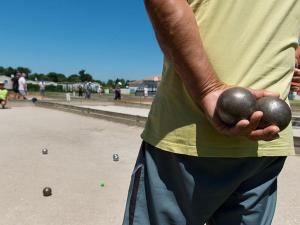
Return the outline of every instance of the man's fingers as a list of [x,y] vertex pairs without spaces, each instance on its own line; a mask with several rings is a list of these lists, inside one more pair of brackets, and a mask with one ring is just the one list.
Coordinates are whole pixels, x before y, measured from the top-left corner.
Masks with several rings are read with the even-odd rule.
[[275,134],[277,135],[273,135],[268,137],[263,140],[265,141],[272,141],[279,138],[280,137],[279,134]]
[[250,123],[251,122],[245,119],[242,120],[240,120],[235,126],[230,128],[228,132],[228,135],[233,136],[243,136],[244,132],[243,131],[247,128]]
[[242,120],[241,120],[234,126],[238,129],[241,129],[246,128],[249,124],[250,122],[248,120],[244,119]]
[[275,92],[268,91],[264,90],[257,90],[249,89],[252,94],[258,99],[266,96],[270,96],[279,97],[280,95],[279,93]]
[[234,135],[245,136],[249,135],[252,131],[256,129],[259,123],[261,118],[262,118],[263,114],[261,111],[257,111],[253,113],[250,118],[248,122],[248,120],[242,120],[237,123],[233,130],[232,129]]
[[259,124],[260,121],[263,116],[263,112],[259,111],[257,111],[253,113],[250,118],[250,122],[248,127],[247,128],[249,129],[249,133],[254,130],[256,129]]
[[267,128],[252,131],[248,136],[249,139],[257,141],[258,140],[263,140],[268,141],[273,140],[279,137],[278,132],[279,134],[279,130],[280,131],[278,127],[274,125],[273,125],[266,127]]

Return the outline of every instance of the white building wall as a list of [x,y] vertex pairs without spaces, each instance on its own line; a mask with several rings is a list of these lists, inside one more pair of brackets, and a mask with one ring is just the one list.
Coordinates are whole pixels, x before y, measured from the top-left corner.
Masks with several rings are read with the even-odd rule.
[[5,88],[11,90],[12,88],[12,84],[11,77],[3,75],[0,75],[0,82],[4,82],[5,86]]

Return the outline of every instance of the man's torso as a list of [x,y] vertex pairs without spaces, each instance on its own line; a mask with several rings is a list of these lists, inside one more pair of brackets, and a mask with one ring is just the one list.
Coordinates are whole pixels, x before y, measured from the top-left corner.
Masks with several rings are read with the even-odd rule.
[[[188,0],[189,3],[195,14],[203,44],[209,59],[218,75],[220,80],[228,84],[258,89],[264,89],[279,92],[283,100],[287,98],[290,82],[293,74],[295,55],[295,49],[300,32],[300,0],[272,0],[268,1],[250,0],[241,1],[237,0],[220,1],[210,0]],[[224,157],[283,155],[293,154],[293,144],[291,126],[281,133],[281,139],[270,142],[255,142],[242,138],[231,138],[223,136],[217,133],[207,120],[201,109],[195,105],[175,71],[173,65],[165,61],[163,73],[163,80],[153,104],[146,127],[142,135],[143,139],[153,145],[164,150],[182,154],[201,156]]]

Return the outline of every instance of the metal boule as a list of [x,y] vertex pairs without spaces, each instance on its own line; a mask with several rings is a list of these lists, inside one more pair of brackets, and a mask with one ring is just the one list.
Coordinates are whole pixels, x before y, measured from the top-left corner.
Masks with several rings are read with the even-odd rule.
[[39,100],[35,97],[34,97],[31,99],[33,103],[35,103]]
[[43,190],[43,196],[47,197],[52,195],[52,189],[49,187],[45,187]]
[[48,149],[47,148],[43,148],[42,150],[42,154],[48,154]]
[[119,155],[117,154],[113,154],[113,161],[119,161]]

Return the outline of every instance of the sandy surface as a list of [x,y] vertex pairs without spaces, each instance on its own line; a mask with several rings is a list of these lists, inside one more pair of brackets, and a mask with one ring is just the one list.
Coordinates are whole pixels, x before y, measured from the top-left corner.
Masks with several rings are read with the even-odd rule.
[[[141,141],[139,135],[143,129],[59,111],[41,108],[25,106],[27,107],[16,107],[6,110],[0,110],[0,128],[1,148],[0,167],[1,171],[0,182],[0,225],[121,225],[130,176]],[[300,178],[299,173],[300,157],[290,157],[279,179],[279,195],[277,211],[273,225],[300,225]],[[53,191],[52,197],[43,197],[42,190],[44,186],[50,186]],[[120,162],[113,162],[112,156],[116,152],[120,157]],[[41,151],[44,146],[49,149],[49,155],[43,155]],[[101,182],[105,183],[104,187],[99,186]]]
[[[130,176],[140,143],[139,135],[142,128],[132,127],[124,125],[71,114],[59,111],[29,107],[19,107],[8,110],[0,110],[1,127],[0,131],[1,147],[0,167],[1,171],[0,182],[0,225],[117,225],[121,224]],[[52,187],[53,196],[45,198],[42,194],[42,189],[46,186]],[[112,157],[114,153],[119,154],[120,162],[113,162]],[[49,155],[42,155],[42,147],[48,147]],[[104,187],[99,186],[101,182],[105,183]]]
[[278,196],[277,209],[275,215],[273,225],[300,225],[300,176],[299,172],[300,166],[300,156],[295,156],[288,158],[282,172],[279,177],[278,192]]
[[140,108],[135,107],[117,106],[109,105],[95,106],[91,106],[81,105],[81,107],[86,108],[88,108],[100,110],[114,112],[126,114],[132,115],[136,115],[144,117],[147,117],[149,113],[150,109]]

